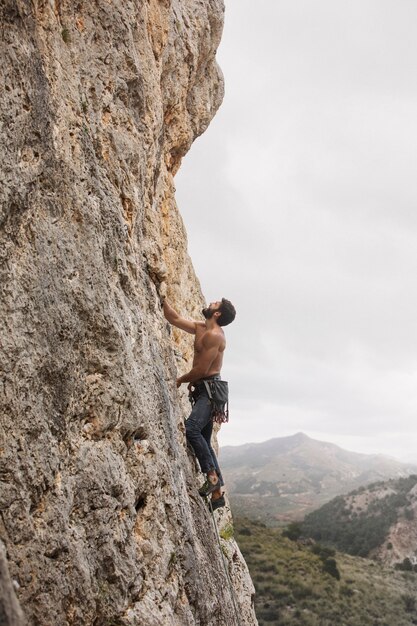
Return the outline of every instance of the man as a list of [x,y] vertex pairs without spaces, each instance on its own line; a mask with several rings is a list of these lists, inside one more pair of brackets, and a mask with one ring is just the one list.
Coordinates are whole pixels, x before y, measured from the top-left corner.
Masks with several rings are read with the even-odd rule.
[[198,492],[205,497],[211,495],[211,505],[213,510],[225,505],[225,501],[220,489],[224,484],[215,453],[211,445],[211,438],[213,426],[212,413],[212,405],[204,381],[219,379],[226,343],[225,337],[222,327],[227,325],[235,319],[236,311],[230,301],[223,298],[221,301],[214,302],[202,310],[205,322],[185,320],[164,299],[163,308],[165,317],[173,325],[185,331],[195,335],[193,364],[190,371],[177,379],[177,387],[184,383],[188,383],[188,387],[195,401],[192,411],[186,423],[186,436],[198,459],[202,472],[207,475],[207,480]]

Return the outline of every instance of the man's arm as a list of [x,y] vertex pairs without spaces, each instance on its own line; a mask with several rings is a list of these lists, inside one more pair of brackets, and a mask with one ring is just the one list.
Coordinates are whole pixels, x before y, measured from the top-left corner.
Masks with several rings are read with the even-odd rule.
[[208,375],[212,364],[219,352],[219,348],[223,339],[216,334],[207,332],[204,336],[202,341],[203,349],[198,359],[198,363],[187,373],[177,379],[177,388],[183,383],[192,383]]
[[166,319],[173,325],[191,334],[196,334],[196,322],[191,320],[187,320],[179,315],[169,304],[166,299],[164,299],[163,306],[163,311]]

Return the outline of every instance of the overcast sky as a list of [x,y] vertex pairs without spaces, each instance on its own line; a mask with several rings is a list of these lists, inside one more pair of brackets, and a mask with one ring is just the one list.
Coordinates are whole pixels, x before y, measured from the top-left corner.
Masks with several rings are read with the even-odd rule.
[[220,432],[220,445],[233,445],[301,432],[361,452],[379,452],[417,460],[417,210],[417,2],[413,0],[284,0],[226,0],[226,23],[217,58],[225,76],[226,92],[224,103],[205,134],[195,142],[176,178],[177,200],[187,228],[190,253],[208,303],[223,296],[232,300],[238,310],[236,321],[227,328],[228,347],[222,375],[231,385],[231,421]]

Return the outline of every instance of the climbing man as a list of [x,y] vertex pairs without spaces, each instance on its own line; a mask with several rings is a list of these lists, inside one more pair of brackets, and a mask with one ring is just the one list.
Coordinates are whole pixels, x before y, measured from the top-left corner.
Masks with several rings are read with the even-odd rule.
[[201,311],[206,321],[193,321],[182,318],[170,305],[165,299],[163,303],[164,314],[169,323],[187,332],[195,335],[193,364],[191,370],[177,379],[177,387],[184,383],[188,383],[188,388],[193,399],[194,406],[189,417],[186,421],[186,436],[198,459],[202,471],[208,478],[199,490],[200,496],[207,497],[211,494],[211,505],[213,510],[226,505],[221,489],[224,484],[216,456],[211,444],[211,438],[213,426],[213,408],[209,393],[209,386],[212,381],[221,380],[220,374],[226,343],[225,335],[222,328],[235,320],[236,311],[231,302],[222,297],[221,301],[214,302]]

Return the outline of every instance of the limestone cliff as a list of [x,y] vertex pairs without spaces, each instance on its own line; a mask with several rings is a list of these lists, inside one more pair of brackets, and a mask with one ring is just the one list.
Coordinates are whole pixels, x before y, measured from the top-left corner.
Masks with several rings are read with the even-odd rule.
[[[186,446],[183,422],[189,406],[174,388],[175,375],[189,365],[191,344],[168,328],[160,309],[157,288],[164,279],[177,309],[195,315],[203,303],[200,288],[186,250],[186,234],[174,200],[173,176],[194,139],[205,130],[223,98],[223,80],[215,60],[223,23],[223,0],[1,0],[1,140],[0,287],[1,291],[0,398],[1,431],[0,454],[0,622],[11,625],[173,625],[230,626],[236,623],[230,593],[210,517],[196,491],[198,481],[192,457]],[[243,624],[256,624],[252,599],[253,589],[246,566],[233,539],[223,540],[223,545]],[[226,513],[217,513],[222,528],[231,521]]]

